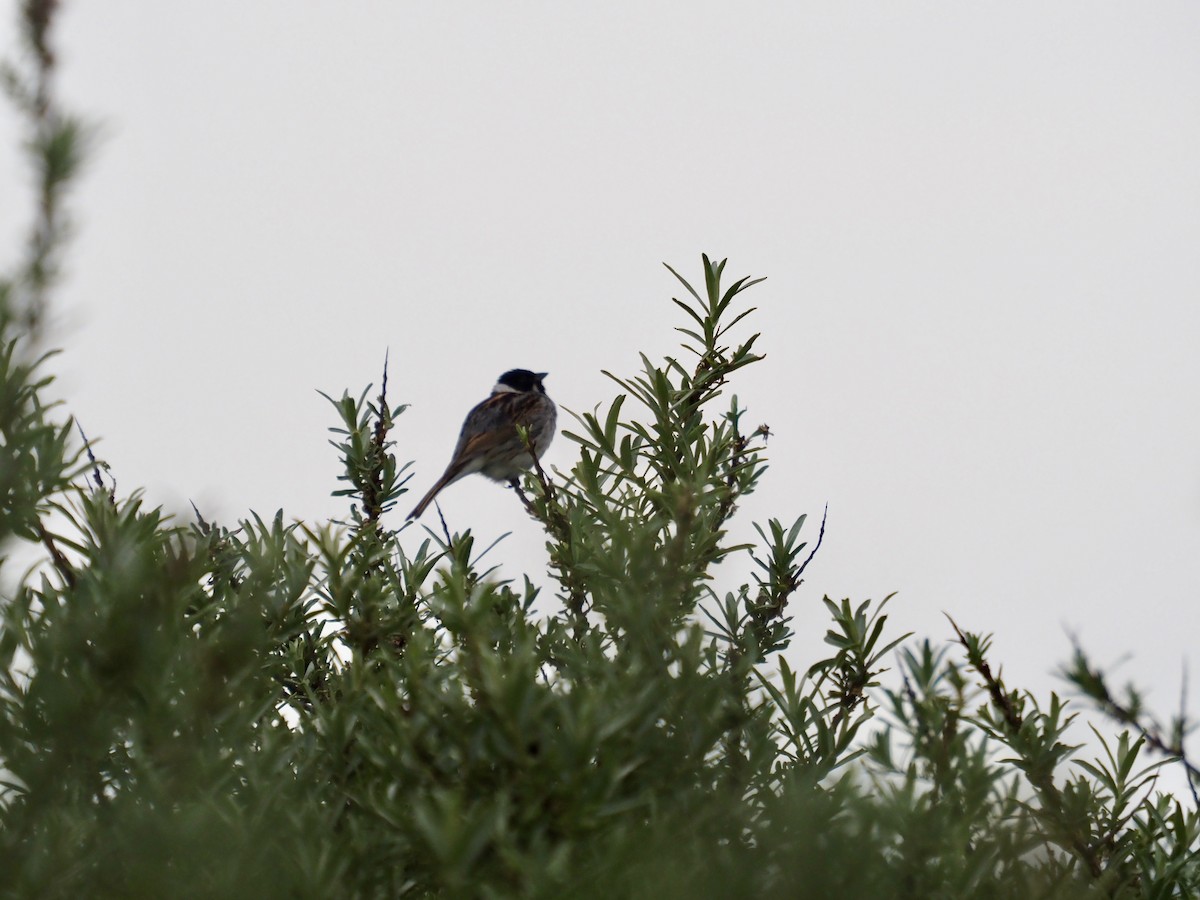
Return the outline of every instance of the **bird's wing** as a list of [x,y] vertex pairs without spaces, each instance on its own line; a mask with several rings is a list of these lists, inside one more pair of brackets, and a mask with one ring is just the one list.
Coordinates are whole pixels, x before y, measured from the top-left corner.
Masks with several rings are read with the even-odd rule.
[[482,465],[489,450],[514,439],[516,425],[528,423],[540,399],[539,394],[502,392],[490,396],[478,404],[468,413],[461,430],[458,442],[446,471],[447,484],[476,470],[472,465]]

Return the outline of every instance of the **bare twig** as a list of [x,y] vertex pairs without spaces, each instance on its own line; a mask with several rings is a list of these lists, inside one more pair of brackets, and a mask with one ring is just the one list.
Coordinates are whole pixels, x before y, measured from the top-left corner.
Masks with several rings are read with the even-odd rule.
[[452,537],[439,503],[435,499],[434,504],[438,514],[447,548],[449,548],[452,543]]
[[822,520],[819,531],[818,540],[809,555],[804,562],[798,569],[796,573],[797,581],[797,588],[801,582],[799,576],[801,576],[820,548],[822,544],[826,528],[828,509],[828,502],[824,508]]
[[387,392],[388,366],[390,354],[390,347],[385,349],[385,361],[383,371],[381,386],[381,390],[379,399],[381,409],[385,411],[387,407],[386,396]]
[[202,534],[206,535],[210,533],[212,529],[212,527],[204,518],[193,501],[189,501],[193,509],[197,519],[198,525]]
[[76,421],[77,428],[84,445],[85,452],[91,464],[91,480],[95,485],[98,492],[106,493],[110,504],[115,505],[116,480],[109,474],[112,485],[111,489],[106,488],[99,464],[92,450],[90,441],[87,437],[78,421]]

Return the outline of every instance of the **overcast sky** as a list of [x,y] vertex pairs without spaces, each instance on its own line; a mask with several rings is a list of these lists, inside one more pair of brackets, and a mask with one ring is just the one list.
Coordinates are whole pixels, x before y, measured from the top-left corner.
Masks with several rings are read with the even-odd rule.
[[[767,358],[734,386],[754,423],[770,423],[772,468],[739,519],[789,518],[830,505],[828,533],[796,606],[797,662],[812,662],[826,624],[819,597],[879,598],[893,591],[896,629],[947,639],[946,610],[966,629],[996,633],[995,658],[1011,681],[1048,692],[1075,632],[1098,659],[1144,685],[1161,713],[1177,708],[1181,669],[1200,630],[1200,5],[1193,3],[357,3],[114,0],[67,3],[59,40],[63,97],[100,125],[101,138],[74,204],[79,232],[57,310],[60,389],[126,489],[145,485],[151,501],[231,520],[249,509],[307,519],[339,513],[326,393],[376,382],[388,347],[394,401],[413,404],[396,429],[399,456],[416,460],[416,496],[442,471],[465,413],[510,366],[548,370],[550,395],[577,412],[612,398],[601,368],[631,374],[641,350],[657,357],[673,350],[677,287],[661,261],[700,281],[700,252],[730,259],[728,274],[770,277],[747,295]],[[449,522],[488,538],[514,531],[495,556],[509,574],[545,565],[542,538],[507,490],[470,478],[441,495]],[[14,119],[0,117],[0,224],[8,247],[19,223]],[[574,447],[560,435],[547,459],[569,467]]]

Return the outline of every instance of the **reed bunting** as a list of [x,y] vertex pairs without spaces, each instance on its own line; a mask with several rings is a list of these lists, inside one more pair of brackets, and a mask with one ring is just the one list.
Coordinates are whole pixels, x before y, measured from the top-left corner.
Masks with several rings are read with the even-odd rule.
[[533,465],[533,460],[517,432],[517,425],[525,427],[535,455],[540,459],[555,434],[556,407],[543,388],[543,380],[549,373],[536,373],[522,369],[513,369],[501,375],[490,396],[472,409],[466,417],[452,458],[444,473],[406,518],[413,519],[419,517],[442,489],[467,475],[478,472],[493,480],[515,483],[519,474]]

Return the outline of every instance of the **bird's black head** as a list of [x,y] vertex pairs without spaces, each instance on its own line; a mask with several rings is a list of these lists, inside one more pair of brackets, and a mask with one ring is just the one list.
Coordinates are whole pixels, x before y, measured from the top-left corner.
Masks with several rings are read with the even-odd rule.
[[536,373],[523,369],[514,369],[506,372],[499,377],[495,390],[500,391],[505,390],[519,392],[526,392],[537,391],[545,393],[542,381],[549,373]]

